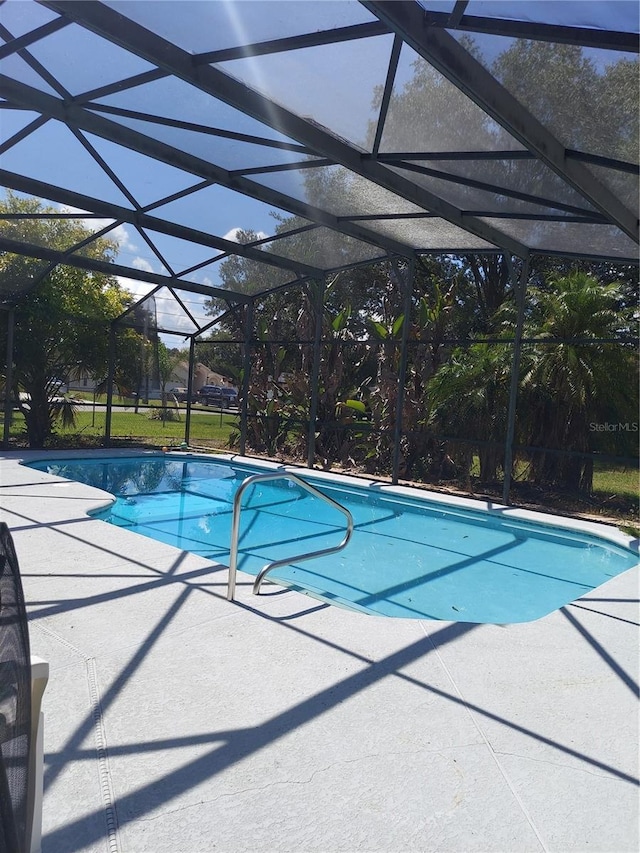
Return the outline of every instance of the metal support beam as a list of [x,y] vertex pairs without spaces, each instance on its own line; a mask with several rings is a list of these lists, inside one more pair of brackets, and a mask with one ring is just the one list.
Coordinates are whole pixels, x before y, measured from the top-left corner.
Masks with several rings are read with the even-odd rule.
[[387,34],[389,29],[377,20],[363,23],[303,34],[225,48],[195,55],[193,60],[197,64],[214,64],[236,59],[253,57],[333,44]]
[[[243,245],[233,241],[162,219],[141,211],[137,211],[106,202],[33,179],[16,175],[0,169],[0,180],[3,186],[97,213],[103,212],[105,216],[142,228],[150,229],[174,237],[207,246],[216,251],[240,255],[265,264],[281,268],[300,275],[322,275],[322,270],[314,266],[279,256],[275,252],[266,253],[249,245]],[[280,207],[281,199],[272,202]],[[4,80],[0,74],[0,88]]]
[[375,136],[372,148],[372,153],[373,157],[377,157],[379,153],[379,149],[386,122],[398,65],[401,53],[403,43],[401,38],[395,35],[390,59],[379,111]]
[[[220,184],[240,193],[284,209],[295,214],[379,247],[384,251],[407,255],[410,250],[400,242],[368,230],[362,226],[337,226],[338,218],[329,212],[300,201],[292,197],[216,165],[212,162],[196,156],[161,141],[153,136],[153,125],[148,129],[151,135],[147,135],[107,118],[77,103],[71,103],[29,86],[8,76],[0,74],[0,88],[5,98],[24,107],[65,123],[74,130],[88,132],[197,176]],[[305,265],[275,255],[275,260],[288,269],[301,268]],[[362,156],[357,152],[358,162]],[[209,65],[200,71],[209,70]],[[236,244],[236,248],[244,248]]]
[[[581,163],[567,157],[565,148],[560,141],[513,96],[506,88],[451,35],[441,28],[429,26],[423,7],[411,0],[360,0],[364,6],[397,33],[420,55],[547,165],[633,240],[639,242],[637,216],[628,208]],[[525,257],[529,254],[510,250],[517,256]]]
[[455,6],[450,14],[448,14],[446,27],[451,28],[456,28],[459,24],[464,15],[466,8],[468,4],[468,0],[456,0]]
[[[57,18],[4,44],[0,49],[0,60],[4,59],[12,54],[24,49],[28,47],[32,44],[56,32],[70,23],[62,18]],[[378,26],[384,26],[379,23]]]
[[508,505],[509,501],[513,461],[513,446],[517,405],[517,396],[522,345],[526,287],[529,273],[529,260],[524,260],[519,281],[511,257],[506,256],[507,263],[516,300],[517,310],[516,326],[512,361],[505,447],[503,493],[503,504]]
[[115,363],[116,337],[116,323],[112,322],[109,328],[108,370],[107,381],[107,395],[104,442],[105,446],[109,446],[111,438],[111,429],[113,402],[113,391],[114,385]]
[[10,307],[7,312],[7,335],[6,358],[5,383],[4,390],[4,413],[3,436],[3,447],[8,449],[9,443],[9,437],[12,418],[12,395],[13,373],[14,334],[15,322],[15,311],[13,307]]
[[638,34],[633,32],[605,30],[594,28],[548,24],[540,22],[511,20],[498,17],[484,17],[465,14],[464,8],[456,15],[456,7],[468,6],[459,0],[451,13],[439,11],[425,10],[425,21],[428,26],[509,37],[585,46],[605,50],[613,50],[638,53]]
[[246,451],[247,424],[248,408],[248,395],[250,383],[251,363],[251,355],[253,331],[254,305],[254,300],[252,299],[245,305],[245,332],[243,362],[242,393],[242,402],[240,416],[240,432],[239,447],[240,455],[244,456]]
[[415,260],[411,261],[409,265],[404,271],[400,269],[397,260],[391,260],[392,265],[395,270],[398,283],[402,290],[404,319],[402,327],[400,361],[398,379],[398,386],[396,402],[396,416],[394,434],[392,477],[392,483],[397,484],[399,476],[400,447],[403,423],[403,412],[407,367],[407,360],[408,338],[411,321],[412,293],[414,280]]
[[195,335],[190,336],[189,353],[189,361],[187,387],[187,403],[185,419],[185,425],[184,442],[188,445],[190,441],[191,411],[192,403],[193,381],[195,354]]
[[315,456],[315,437],[319,390],[319,376],[321,356],[321,344],[324,308],[324,303],[326,288],[326,277],[318,282],[314,282],[315,288],[314,296],[315,322],[312,361],[311,389],[307,449],[307,468],[313,468]]
[[[46,6],[203,91],[251,116],[348,169],[489,242],[521,256],[528,255],[528,248],[519,241],[487,223],[466,214],[446,200],[374,161],[363,158],[361,151],[344,140],[326,131],[316,123],[294,113],[211,65],[195,65],[191,54],[116,11],[94,0],[47,0]],[[410,257],[411,246],[393,249],[387,240],[387,251]],[[391,27],[406,40],[405,34],[395,27]],[[382,246],[379,237],[370,241]]]
[[[109,276],[118,275],[156,285],[161,285],[177,287],[184,291],[201,294],[209,297],[216,296],[220,289],[210,286],[197,284],[190,282],[124,266],[79,255],[67,258],[63,252],[47,247],[16,241],[0,237],[0,250],[32,258],[39,258],[56,264],[60,264],[101,273]],[[247,300],[247,295],[229,291],[229,297],[240,302]]]

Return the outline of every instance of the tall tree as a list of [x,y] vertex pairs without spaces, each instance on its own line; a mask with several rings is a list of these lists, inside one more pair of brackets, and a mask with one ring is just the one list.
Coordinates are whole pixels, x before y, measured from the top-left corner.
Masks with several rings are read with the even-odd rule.
[[604,286],[596,279],[583,272],[575,272],[567,276],[554,278],[549,289],[532,288],[529,297],[529,317],[525,335],[542,340],[527,353],[521,378],[522,394],[522,425],[528,445],[574,452],[567,457],[544,451],[533,455],[532,477],[539,482],[559,483],[571,489],[590,492],[592,487],[593,460],[580,455],[600,448],[594,445],[598,423],[631,423],[637,418],[638,394],[637,351],[635,347],[621,345],[614,339],[630,325],[629,311],[621,307],[621,288],[616,282]]
[[[18,297],[14,304],[15,323],[12,390],[25,419],[29,442],[32,447],[42,447],[53,431],[55,421],[66,409],[56,397],[58,393],[56,379],[66,379],[72,372],[80,370],[101,376],[106,374],[109,322],[123,311],[129,297],[119,286],[114,277],[90,272],[65,265],[56,265],[33,287]],[[88,233],[80,221],[56,216],[60,211],[43,206],[37,199],[23,199],[8,193],[6,200],[0,203],[0,216],[4,213],[30,214],[31,218],[23,220],[7,220],[4,226],[19,238],[35,244],[66,251],[86,240]],[[0,292],[12,292],[12,283],[24,281],[24,276],[34,278],[41,266],[40,262],[4,252],[0,254]],[[108,240],[100,239],[82,248],[83,255],[106,261],[112,259],[116,247]],[[0,345],[6,353],[6,326],[0,332]],[[20,398],[19,390],[26,392],[26,398]]]
[[162,406],[166,408],[167,396],[166,386],[175,376],[176,369],[183,359],[183,353],[178,350],[170,350],[162,341],[158,341],[158,371],[161,395]]
[[478,342],[467,348],[456,348],[448,362],[442,366],[428,384],[427,393],[430,409],[430,420],[441,435],[460,440],[459,449],[453,451],[463,478],[469,478],[473,452],[478,454],[480,468],[480,479],[484,482],[496,481],[503,454],[509,391],[511,347]]
[[556,134],[566,147],[638,163],[638,60],[621,54],[607,64],[601,65],[581,46],[532,40],[517,40],[512,46],[498,55],[492,65],[492,71],[504,86],[522,102],[533,114]]

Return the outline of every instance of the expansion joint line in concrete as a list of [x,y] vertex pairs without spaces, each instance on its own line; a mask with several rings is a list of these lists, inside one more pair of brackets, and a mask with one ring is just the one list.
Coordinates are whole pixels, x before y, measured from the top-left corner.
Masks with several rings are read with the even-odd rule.
[[532,817],[510,779],[505,769],[500,761],[483,729],[459,688],[438,650],[437,646],[432,641],[425,628],[421,623],[421,628],[428,639],[437,658],[453,689],[459,698],[477,731],[482,739],[511,793],[536,837],[543,852],[548,853],[548,849]]
[[119,849],[118,838],[118,827],[114,796],[108,759],[105,728],[104,727],[102,706],[99,692],[95,658],[86,658],[87,677],[93,718],[100,784],[104,804],[107,829],[109,853],[118,853]]
[[108,853],[119,853],[120,847],[118,840],[118,823],[108,758],[106,735],[103,718],[103,711],[100,696],[95,658],[86,656],[81,650],[49,628],[39,623],[36,628],[71,650],[75,654],[83,659],[85,666],[96,748],[99,780],[104,807],[107,831]]

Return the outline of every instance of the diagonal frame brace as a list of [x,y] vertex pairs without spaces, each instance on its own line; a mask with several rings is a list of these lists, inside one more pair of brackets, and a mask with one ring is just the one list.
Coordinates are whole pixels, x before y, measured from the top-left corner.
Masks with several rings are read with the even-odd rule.
[[360,0],[364,6],[403,38],[412,48],[547,165],[634,241],[639,242],[638,218],[578,160],[569,157],[563,144],[537,119],[467,51],[449,33],[438,27],[429,27],[422,8],[412,0]]

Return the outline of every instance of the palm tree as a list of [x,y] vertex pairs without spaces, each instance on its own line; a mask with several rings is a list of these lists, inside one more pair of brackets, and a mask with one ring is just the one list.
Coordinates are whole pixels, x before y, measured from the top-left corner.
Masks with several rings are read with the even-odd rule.
[[465,468],[462,472],[469,479],[473,448],[477,449],[480,466],[480,479],[484,482],[496,481],[504,450],[511,365],[511,345],[490,344],[478,342],[465,349],[456,347],[449,359],[428,383],[427,392],[431,421],[442,434],[464,441],[463,450],[456,454],[456,461]]
[[[611,340],[629,328],[628,310],[618,310],[622,295],[618,283],[602,286],[594,277],[584,272],[575,272],[552,280],[548,289],[532,288],[529,294],[531,314],[525,334],[540,341],[528,352],[521,376],[522,399],[519,407],[521,424],[529,446],[569,451],[581,455],[593,450],[594,425],[605,422],[633,421],[637,412],[637,368],[635,362],[635,347],[631,350]],[[589,492],[592,487],[593,461],[580,455],[564,456],[543,451],[534,455],[532,466],[533,479],[539,482],[556,483],[577,490]]]

